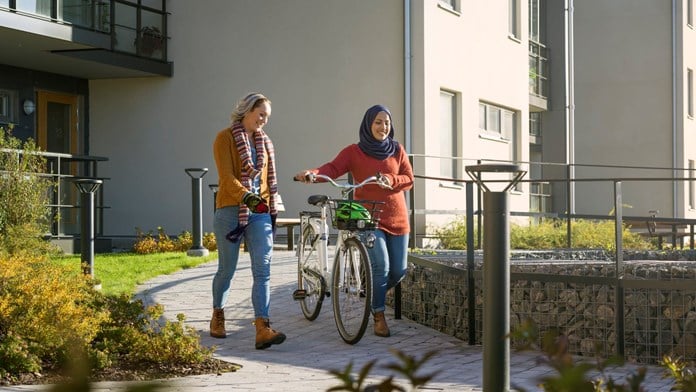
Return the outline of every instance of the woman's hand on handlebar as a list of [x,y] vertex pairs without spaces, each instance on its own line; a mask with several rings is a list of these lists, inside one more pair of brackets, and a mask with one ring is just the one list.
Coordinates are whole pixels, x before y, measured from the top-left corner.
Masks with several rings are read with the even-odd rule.
[[393,190],[393,188],[391,184],[391,180],[387,176],[380,173],[376,174],[376,179],[377,185],[384,189]]
[[310,183],[314,182],[314,174],[306,169],[295,174],[296,175],[292,178],[296,181],[297,181],[305,183]]

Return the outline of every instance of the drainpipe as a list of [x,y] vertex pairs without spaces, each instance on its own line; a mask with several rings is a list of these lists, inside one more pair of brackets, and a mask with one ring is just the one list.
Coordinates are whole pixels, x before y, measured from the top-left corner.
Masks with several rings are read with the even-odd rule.
[[[676,0],[672,0],[672,72],[672,141],[672,163],[673,171],[672,175],[674,179],[678,176],[676,168],[677,166],[677,85],[677,73],[678,69],[677,64],[677,30],[676,32],[677,21]],[[673,181],[673,217],[677,217],[678,210],[677,205],[678,200],[677,196],[678,192],[677,181]]]
[[573,17],[574,9],[573,0],[565,0],[565,32],[564,36],[565,52],[565,110],[566,114],[565,118],[566,136],[566,163],[568,167],[569,178],[568,197],[569,214],[575,214],[575,184],[574,180],[575,176],[574,131],[574,58]]
[[411,129],[412,125],[411,102],[411,84],[412,80],[411,61],[412,54],[411,53],[411,7],[410,0],[404,0],[403,5],[404,3],[404,116],[405,124],[404,128],[405,132],[404,139],[405,148],[407,153],[411,153],[412,137]]

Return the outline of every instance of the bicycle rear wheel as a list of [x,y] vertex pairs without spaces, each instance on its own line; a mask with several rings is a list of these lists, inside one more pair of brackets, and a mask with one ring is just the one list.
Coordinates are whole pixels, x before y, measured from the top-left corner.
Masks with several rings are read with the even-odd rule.
[[365,246],[355,238],[348,238],[340,249],[336,250],[332,279],[332,301],[336,326],[341,337],[347,344],[355,344],[361,339],[365,332],[369,319],[372,294],[372,276],[370,263]]
[[318,242],[318,237],[312,225],[307,225],[303,230],[300,243],[298,245],[298,288],[306,293],[300,301],[300,306],[305,318],[311,321],[315,320],[318,316],[320,312],[327,288],[327,283],[321,273],[321,263],[316,246]]

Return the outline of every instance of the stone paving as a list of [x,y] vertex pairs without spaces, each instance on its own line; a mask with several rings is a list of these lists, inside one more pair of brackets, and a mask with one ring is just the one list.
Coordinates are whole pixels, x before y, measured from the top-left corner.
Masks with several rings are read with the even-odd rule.
[[[394,374],[396,382],[408,390],[409,383],[383,366],[399,362],[390,350],[397,350],[420,359],[426,352],[436,350],[437,354],[423,366],[421,374],[438,373],[422,390],[445,391],[482,391],[482,346],[474,346],[406,319],[394,320],[392,310],[388,308],[387,317],[392,334],[390,338],[380,338],[371,333],[372,323],[361,341],[354,345],[345,344],[338,334],[333,319],[330,301],[326,301],[318,318],[312,322],[306,320],[291,295],[296,286],[297,267],[294,252],[276,248],[272,268],[271,320],[274,328],[288,335],[284,343],[265,350],[255,350],[254,342],[253,312],[250,297],[251,278],[248,253],[241,253],[239,268],[225,310],[228,339],[214,339],[208,335],[208,325],[211,314],[211,281],[216,269],[216,262],[158,277],[139,287],[139,293],[146,301],[164,304],[166,318],[174,319],[178,313],[185,313],[188,324],[200,332],[203,345],[217,347],[215,357],[243,366],[239,371],[217,375],[207,375],[157,381],[167,391],[324,391],[341,383],[328,370],[342,370],[352,361],[354,370],[358,370],[369,361],[376,360],[368,381],[375,384]],[[547,367],[537,363],[537,353],[519,353],[512,351],[511,356],[510,383],[513,390],[541,391],[536,385],[542,376],[556,374]],[[657,367],[649,367],[645,391],[670,391],[671,380],[661,378],[663,370]],[[101,382],[94,385],[93,391],[123,391],[134,383],[114,382]],[[623,382],[627,374],[636,367],[627,366],[608,373],[616,380]],[[1,391],[47,390],[46,386],[16,386],[0,388]]]

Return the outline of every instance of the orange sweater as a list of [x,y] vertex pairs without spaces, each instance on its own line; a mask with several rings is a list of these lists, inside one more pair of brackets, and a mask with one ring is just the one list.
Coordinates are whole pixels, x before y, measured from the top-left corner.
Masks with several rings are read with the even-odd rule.
[[[242,204],[242,200],[245,193],[250,191],[241,184],[241,160],[235,144],[231,128],[227,128],[220,131],[217,135],[213,145],[213,151],[219,178],[218,183],[218,191],[216,195],[216,208],[220,208]],[[261,185],[260,194],[269,204],[270,196],[270,191],[267,180],[268,174],[268,159],[265,159],[266,164],[261,170]]]
[[393,235],[402,235],[410,233],[410,227],[404,191],[411,189],[414,181],[412,168],[402,144],[394,155],[383,160],[377,159],[365,154],[355,143],[343,149],[333,160],[313,170],[314,173],[326,175],[332,178],[338,178],[346,173],[350,172],[356,184],[371,176],[381,173],[388,177],[391,182],[393,190],[384,189],[376,185],[367,185],[355,191],[354,199],[385,201],[380,217],[379,228]]

